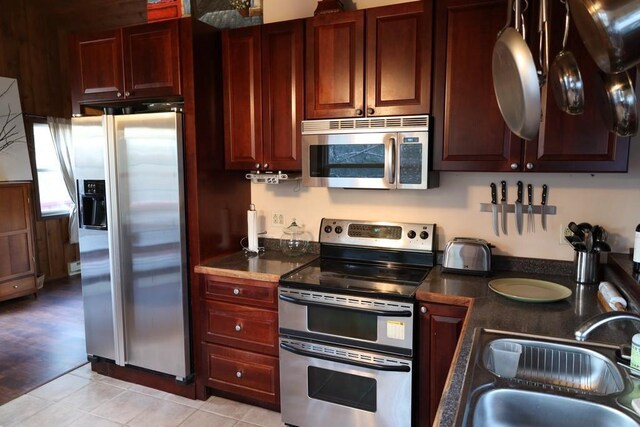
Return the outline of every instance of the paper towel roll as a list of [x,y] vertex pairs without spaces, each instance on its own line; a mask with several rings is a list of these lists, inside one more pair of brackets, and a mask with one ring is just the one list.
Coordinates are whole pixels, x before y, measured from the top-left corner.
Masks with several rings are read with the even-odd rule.
[[258,244],[257,221],[257,212],[254,204],[250,204],[250,208],[247,212],[247,219],[248,241],[248,245],[247,250],[251,252],[258,252]]
[[607,282],[601,282],[599,286],[599,290],[612,310],[618,310],[616,303],[620,304],[623,308],[627,308],[627,303],[625,299],[620,295],[615,287],[611,283]]

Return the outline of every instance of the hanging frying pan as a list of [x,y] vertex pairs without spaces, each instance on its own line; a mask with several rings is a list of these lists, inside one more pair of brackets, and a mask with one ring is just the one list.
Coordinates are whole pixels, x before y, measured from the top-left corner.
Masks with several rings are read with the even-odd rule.
[[510,26],[513,3],[509,0],[506,26],[499,34],[493,50],[492,61],[492,71],[495,95],[502,115],[506,123],[513,133],[525,140],[531,140],[535,138],[539,130],[541,110],[541,106],[539,82],[536,67],[531,53],[520,31],[521,23],[521,17],[520,0],[515,1],[515,28]]
[[637,101],[635,91],[627,71],[614,74],[608,74],[600,73],[604,83],[605,94],[610,106],[610,110],[605,112],[605,118],[608,122],[611,130],[618,135],[624,137],[636,135],[638,129],[637,114]]
[[615,73],[629,69],[640,62],[640,0],[570,0],[573,20],[585,46],[596,63],[604,73]]

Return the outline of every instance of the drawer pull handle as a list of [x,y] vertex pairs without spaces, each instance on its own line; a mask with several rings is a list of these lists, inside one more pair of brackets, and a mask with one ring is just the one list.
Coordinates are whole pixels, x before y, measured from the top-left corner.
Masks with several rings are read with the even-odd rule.
[[236,373],[236,377],[240,379],[241,379],[243,375],[241,371],[237,371]]
[[240,326],[239,324],[235,326],[235,331],[240,332],[242,329],[241,324]]
[[239,295],[240,293],[240,289],[238,288],[234,288],[233,290],[233,294],[235,295]]

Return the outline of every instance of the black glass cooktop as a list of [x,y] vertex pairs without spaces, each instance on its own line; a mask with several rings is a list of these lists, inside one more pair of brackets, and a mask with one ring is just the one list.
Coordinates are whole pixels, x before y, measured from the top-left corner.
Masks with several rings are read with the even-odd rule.
[[331,259],[321,258],[312,262],[306,266],[281,278],[280,283],[282,285],[320,291],[363,295],[370,294],[377,294],[389,297],[413,298],[417,288],[426,277],[431,268],[402,267],[396,266],[391,267],[381,264],[362,263]]

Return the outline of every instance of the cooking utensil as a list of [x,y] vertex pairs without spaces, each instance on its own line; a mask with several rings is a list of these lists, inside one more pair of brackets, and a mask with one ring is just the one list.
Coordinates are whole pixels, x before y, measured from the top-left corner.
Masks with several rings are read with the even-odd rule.
[[635,135],[638,129],[637,116],[637,100],[634,88],[627,72],[612,74],[600,74],[604,84],[605,94],[610,106],[610,109],[604,109],[605,115],[605,120],[609,123],[610,129],[618,135],[623,137]]
[[506,202],[507,194],[507,188],[506,181],[502,180],[501,183],[501,212],[502,214],[501,219],[502,233],[506,235],[507,233],[507,200]]
[[491,192],[491,204],[493,220],[492,222],[493,226],[493,230],[496,236],[499,236],[498,225],[498,216],[497,195],[497,191],[495,182],[490,184]]
[[568,227],[574,234],[576,236],[582,241],[584,238],[584,234],[581,228],[574,222],[570,222],[568,225]]
[[593,246],[593,235],[591,231],[591,229],[586,229],[588,230],[583,229],[584,236],[584,240],[586,252],[592,252]]
[[584,44],[595,62],[603,72],[608,73],[620,72],[629,69],[640,62],[640,11],[640,0],[570,0],[573,20]]
[[522,181],[517,181],[517,199],[515,203],[515,218],[516,228],[519,235],[523,234],[522,233],[523,225],[523,208],[522,204],[523,196],[523,185]]
[[610,252],[611,248],[609,244],[603,241],[594,241],[593,244],[593,251],[602,252]]
[[589,230],[587,231],[591,231],[593,228],[593,227],[590,223],[586,222],[581,222],[583,223],[579,223],[578,226],[583,232]]
[[546,184],[545,183],[542,187],[541,209],[541,221],[543,230],[546,231],[546,210],[547,196],[548,188]]
[[[492,55],[492,71],[495,95],[502,115],[506,123],[513,133],[525,140],[533,140],[538,132],[540,124],[541,105],[539,84],[536,67],[529,48],[524,40],[524,35],[520,33],[521,29],[521,20],[520,0],[515,0],[515,28],[511,27],[511,19],[513,3],[509,0],[508,4],[507,23],[498,36]],[[524,25],[522,25],[522,33],[524,33]]]
[[555,100],[560,110],[573,115],[582,114],[584,110],[584,94],[582,77],[576,60],[573,54],[566,49],[570,20],[569,2],[564,0],[566,9],[564,34],[562,44],[562,48],[555,58],[549,70],[549,80]]
[[533,188],[532,184],[528,184],[527,189],[528,203],[527,214],[528,212],[527,219],[527,232],[535,232],[535,225],[533,213],[533,205],[532,207],[533,199]]

